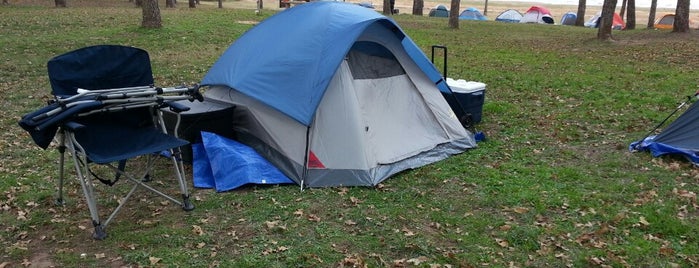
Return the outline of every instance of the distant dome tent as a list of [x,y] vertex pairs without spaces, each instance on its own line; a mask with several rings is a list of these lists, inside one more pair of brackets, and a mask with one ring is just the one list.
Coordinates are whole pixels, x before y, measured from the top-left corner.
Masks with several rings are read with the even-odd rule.
[[449,11],[446,7],[446,6],[439,4],[441,5],[437,5],[435,8],[431,9],[428,15],[430,17],[449,17]]
[[523,18],[519,21],[522,23],[531,23],[550,24],[554,24],[554,20],[553,17],[548,9],[542,6],[532,6],[524,13]]
[[674,22],[675,18],[675,14],[665,14],[659,19],[657,21],[654,26],[657,29],[673,29]]
[[461,12],[459,16],[460,21],[461,20],[487,20],[487,17],[482,14],[479,10],[473,7],[470,7]]
[[523,16],[519,11],[513,9],[509,9],[500,13],[495,19],[495,21],[505,22],[512,23],[519,23]]
[[[612,29],[617,30],[621,30],[625,29],[625,24],[623,20],[619,14],[618,13],[614,13],[613,18]],[[601,11],[600,11],[584,24],[587,27],[594,28],[598,28],[600,23]]]
[[561,17],[561,21],[560,24],[563,25],[575,25],[575,22],[577,18],[577,14],[574,12],[567,12]]

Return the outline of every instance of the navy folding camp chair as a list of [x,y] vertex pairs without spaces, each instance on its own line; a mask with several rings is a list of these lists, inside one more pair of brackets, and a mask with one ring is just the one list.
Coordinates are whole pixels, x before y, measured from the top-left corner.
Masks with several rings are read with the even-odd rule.
[[[72,155],[76,173],[88,206],[94,229],[93,238],[100,240],[107,237],[105,228],[137,189],[144,188],[180,206],[187,212],[195,208],[190,201],[179,151],[179,147],[189,143],[172,135],[168,135],[163,122],[161,109],[167,104],[161,96],[151,98],[149,94],[162,94],[163,89],[152,87],[153,81],[149,55],[145,50],[131,47],[111,45],[98,45],[75,50],[51,59],[47,65],[53,95],[65,99],[72,97],[78,99],[73,102],[88,103],[98,99],[97,111],[82,110],[80,114],[57,124],[56,137],[60,153],[57,203],[63,204],[65,151]],[[110,186],[123,177],[134,184],[103,222],[100,216],[94,182],[98,180]],[[154,164],[161,155],[168,155],[172,163],[174,175],[179,185],[181,198],[175,198],[151,186],[157,181],[154,177]],[[131,170],[132,165],[140,167]],[[79,98],[87,98],[84,102]],[[83,96],[93,95],[88,98]]]

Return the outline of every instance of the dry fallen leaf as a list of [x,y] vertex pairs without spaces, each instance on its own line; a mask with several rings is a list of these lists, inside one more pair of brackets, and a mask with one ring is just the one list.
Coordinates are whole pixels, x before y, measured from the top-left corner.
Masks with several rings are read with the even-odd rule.
[[200,226],[196,225],[192,225],[193,229],[193,233],[197,235],[201,235],[200,236],[204,234],[204,232],[203,230]]
[[495,238],[496,243],[500,246],[504,248],[509,246],[509,244],[506,240],[498,238]]
[[523,214],[528,212],[529,210],[528,208],[522,207],[518,207],[513,209],[514,211],[515,212],[519,214]]
[[421,257],[409,259],[405,262],[407,263],[415,265],[420,265],[420,264],[425,262],[428,261],[428,258],[424,256],[419,256]]
[[643,226],[648,226],[651,224],[644,218],[646,217],[641,216],[639,219],[639,223]]
[[149,258],[150,264],[153,265],[157,264],[161,259],[162,258],[150,257]]
[[311,221],[316,222],[320,222],[321,218],[314,214],[309,214],[307,217],[308,220]]

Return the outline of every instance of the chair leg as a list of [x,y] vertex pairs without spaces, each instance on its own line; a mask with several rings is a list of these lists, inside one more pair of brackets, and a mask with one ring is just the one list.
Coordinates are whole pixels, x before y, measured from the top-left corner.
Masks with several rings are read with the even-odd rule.
[[179,183],[182,197],[182,209],[185,211],[191,211],[195,209],[195,207],[191,201],[186,182],[184,168],[181,158],[181,150],[177,149],[171,149],[170,152],[171,156],[170,157],[173,163],[174,167],[174,171]]
[[[81,185],[88,207],[94,228],[93,239],[100,240],[106,239],[107,235],[104,229],[106,226],[102,225],[99,217],[99,213],[94,192],[94,186],[88,170],[88,161],[87,157],[83,152],[85,151],[76,141],[72,133],[66,135],[70,139],[67,143],[67,148],[71,153],[76,171],[76,174]],[[81,163],[83,163],[81,167]]]
[[[179,183],[182,196],[182,203],[181,203],[183,211],[191,211],[195,209],[195,207],[191,201],[186,182],[185,175],[184,166],[182,162],[182,152],[180,148],[170,149],[170,157],[173,163],[174,167],[174,171]],[[156,119],[159,124],[160,129],[165,133],[168,134],[167,128],[163,119],[162,111],[158,110],[156,113]],[[174,130],[172,134],[176,137],[178,137],[178,131],[181,118],[179,112],[177,115],[177,122]]]
[[58,143],[59,141],[58,150],[60,155],[59,158],[59,176],[57,194],[55,201],[55,205],[60,206],[65,205],[65,201],[63,197],[63,191],[65,171],[65,152],[66,148],[65,141],[65,135],[61,129],[58,134]]

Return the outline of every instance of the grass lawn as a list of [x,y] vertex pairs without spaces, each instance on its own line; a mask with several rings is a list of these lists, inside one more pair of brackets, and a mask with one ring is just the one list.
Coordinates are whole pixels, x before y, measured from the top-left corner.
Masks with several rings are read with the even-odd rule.
[[[460,29],[448,29],[447,20],[399,14],[393,18],[429,56],[431,44],[449,47],[449,77],[486,82],[487,89],[482,122],[478,127],[489,137],[476,148],[438,163],[397,175],[376,188],[328,188],[299,190],[298,186],[251,187],[224,193],[194,188],[196,210],[187,213],[142,191],[109,226],[109,237],[103,241],[92,241],[90,219],[77,180],[68,181],[67,206],[53,206],[58,151],[39,149],[16,123],[22,115],[39,108],[51,97],[45,63],[52,57],[80,47],[104,43],[136,46],[149,51],[157,83],[162,86],[199,82],[212,64],[237,37],[274,11],[265,11],[257,17],[252,10],[218,9],[212,7],[161,9],[165,28],[154,30],[140,29],[141,10],[125,3],[111,7],[72,7],[0,6],[0,47],[4,59],[0,63],[0,86],[5,90],[0,115],[0,218],[0,267],[77,267],[134,266],[157,267],[471,267],[693,267],[699,265],[699,207],[696,196],[699,191],[699,170],[680,157],[653,158],[647,153],[629,153],[627,146],[647,133],[689,95],[697,91],[699,79],[699,35],[652,30],[614,31],[615,42],[596,42],[596,30],[576,27],[462,21]],[[98,184],[99,191],[110,198],[112,190]]]

